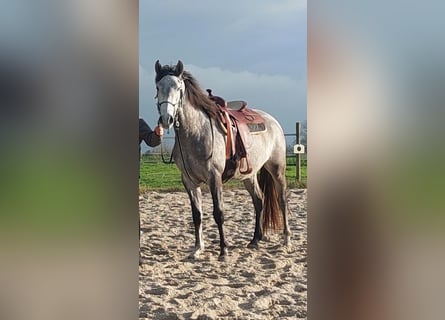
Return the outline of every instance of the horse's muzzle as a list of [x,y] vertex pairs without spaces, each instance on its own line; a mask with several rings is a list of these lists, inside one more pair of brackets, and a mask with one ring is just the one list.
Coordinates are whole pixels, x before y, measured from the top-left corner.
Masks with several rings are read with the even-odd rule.
[[165,129],[169,129],[173,125],[174,119],[171,115],[164,115],[166,116],[161,116],[158,121],[159,124]]

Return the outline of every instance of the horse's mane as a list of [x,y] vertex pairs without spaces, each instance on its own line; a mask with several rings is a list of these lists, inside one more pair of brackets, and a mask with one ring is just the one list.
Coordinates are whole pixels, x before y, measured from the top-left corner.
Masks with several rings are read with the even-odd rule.
[[[207,113],[210,117],[215,118],[217,114],[217,109],[216,105],[201,88],[197,80],[193,77],[191,73],[187,71],[183,71],[182,76],[183,80],[185,84],[185,91],[186,97],[192,106],[196,108],[200,108]],[[177,76],[175,72],[175,66],[164,65],[160,71],[156,76],[155,81],[157,82],[161,80],[164,76],[169,75]]]

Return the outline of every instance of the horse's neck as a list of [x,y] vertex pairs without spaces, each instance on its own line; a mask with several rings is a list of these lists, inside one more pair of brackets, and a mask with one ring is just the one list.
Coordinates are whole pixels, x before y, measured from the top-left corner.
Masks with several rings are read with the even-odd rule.
[[182,131],[189,136],[194,136],[201,137],[207,133],[211,129],[209,125],[209,116],[202,111],[195,108],[186,102],[183,107],[180,113],[179,119],[180,125],[180,132]]

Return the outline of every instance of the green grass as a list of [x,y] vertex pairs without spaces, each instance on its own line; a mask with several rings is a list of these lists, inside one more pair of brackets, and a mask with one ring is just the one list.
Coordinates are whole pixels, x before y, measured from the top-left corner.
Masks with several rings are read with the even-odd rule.
[[170,190],[175,189],[182,190],[183,188],[182,182],[180,176],[180,172],[175,163],[169,164],[165,164],[162,162],[152,162],[142,161],[140,165],[140,177],[139,182],[140,188],[146,190],[151,189],[155,190],[162,189],[168,189]]
[[[183,191],[184,189],[180,176],[180,172],[175,163],[169,164],[164,164],[158,155],[143,155],[140,164],[140,173],[139,188],[141,193],[151,190],[164,191]],[[297,182],[295,178],[296,174],[295,157],[289,157],[286,172],[286,179],[289,188],[306,188],[307,184],[307,168],[304,161],[302,161],[301,173],[302,179]],[[242,183],[237,180],[230,180],[225,184],[225,188],[235,188],[242,187]]]

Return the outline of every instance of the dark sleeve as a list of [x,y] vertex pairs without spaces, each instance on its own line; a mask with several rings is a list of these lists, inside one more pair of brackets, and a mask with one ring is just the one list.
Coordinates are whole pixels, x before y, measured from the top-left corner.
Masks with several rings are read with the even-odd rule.
[[161,143],[161,137],[155,134],[148,125],[143,119],[139,119],[139,143],[140,145],[142,141],[146,141],[144,142],[151,147],[155,147]]

